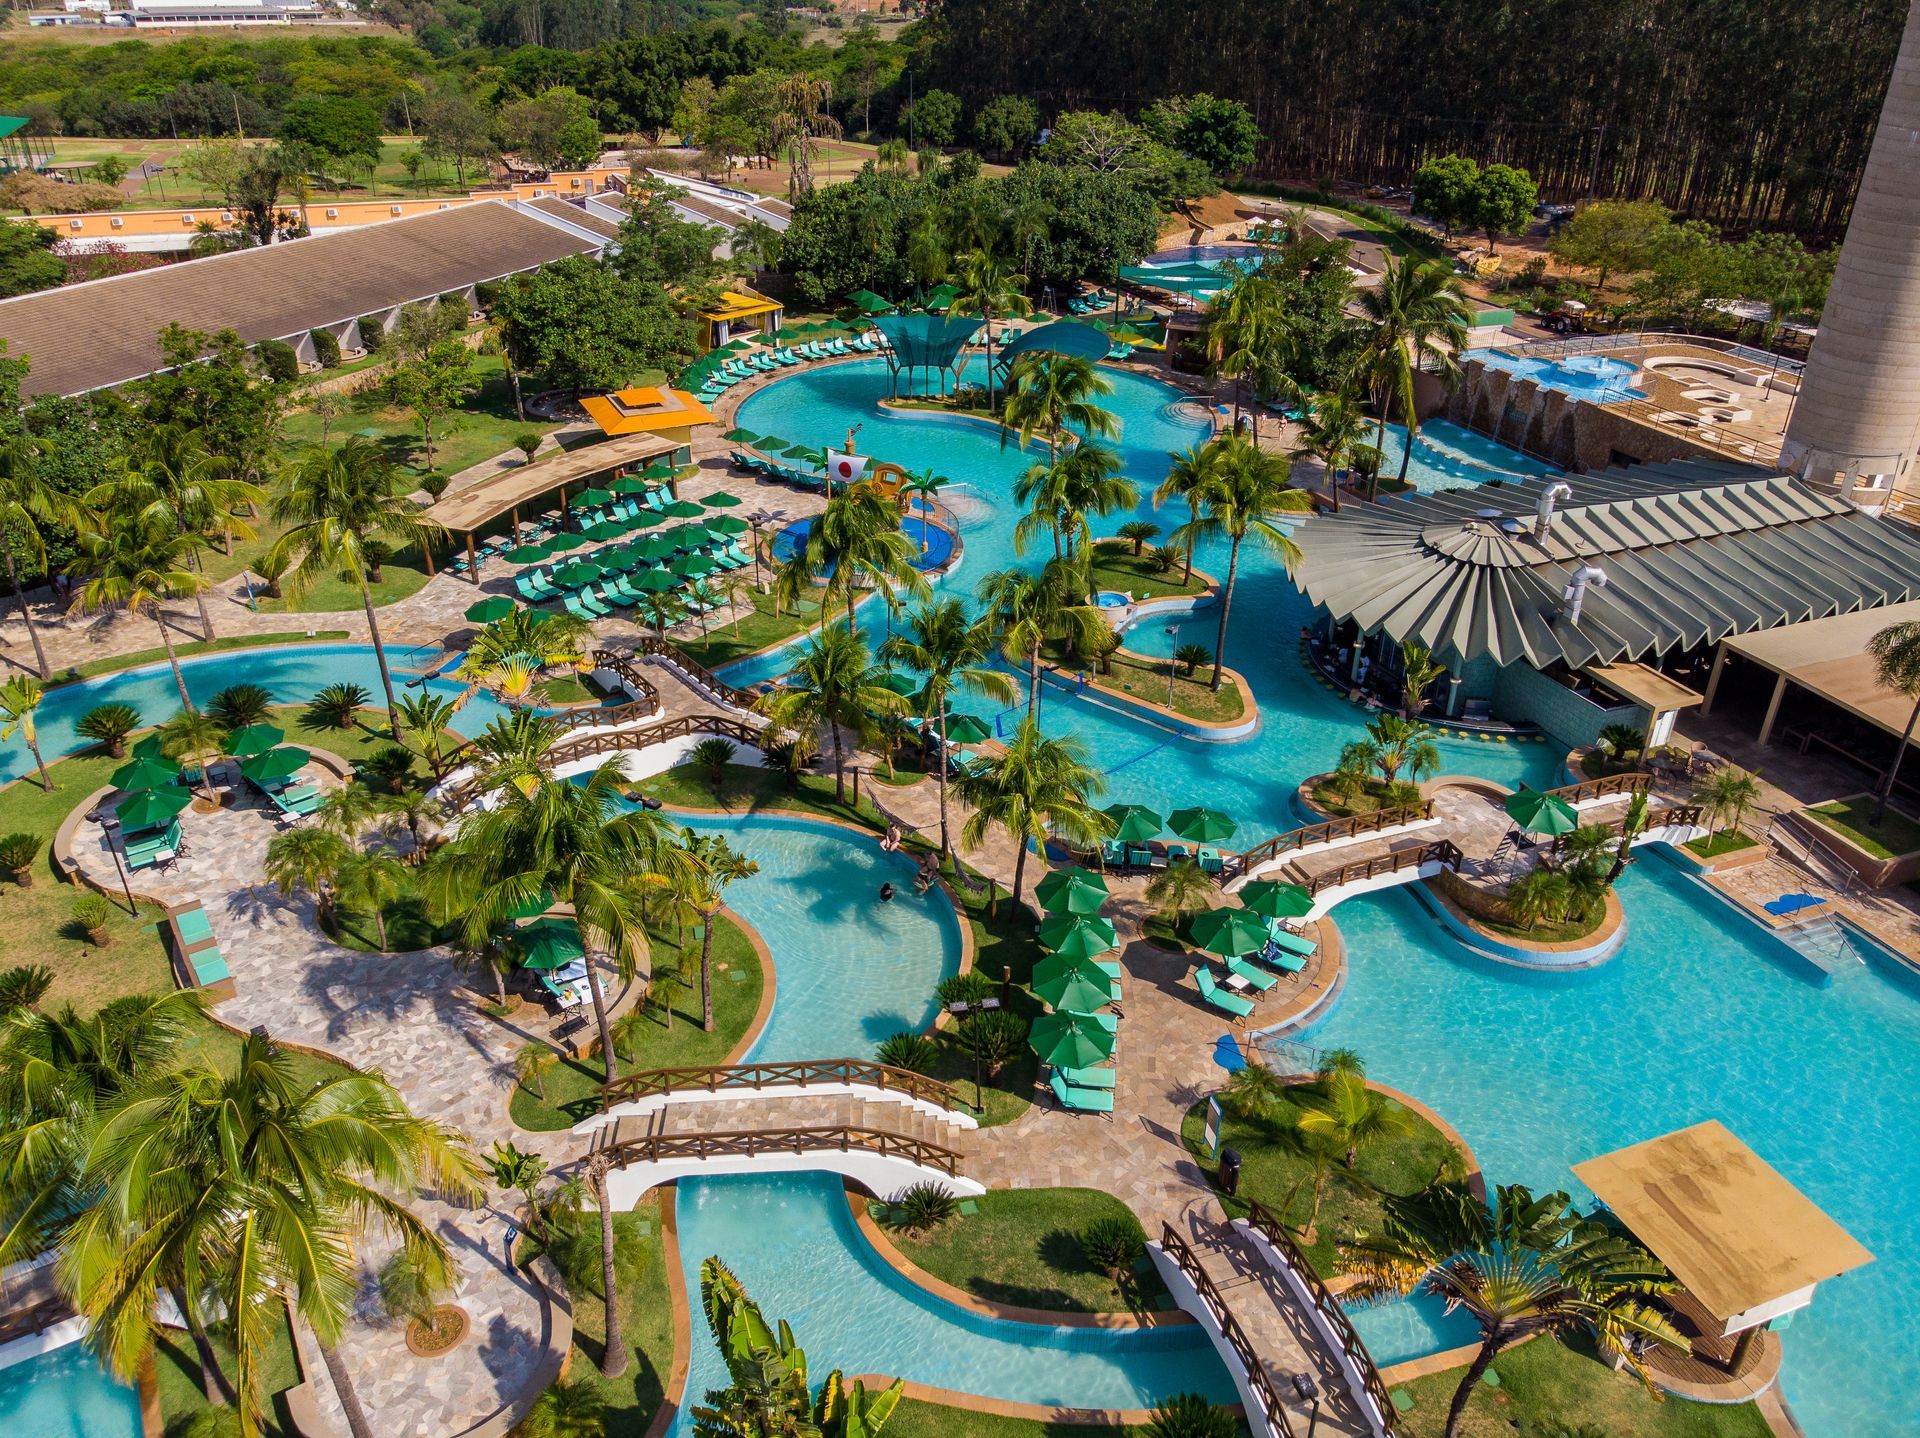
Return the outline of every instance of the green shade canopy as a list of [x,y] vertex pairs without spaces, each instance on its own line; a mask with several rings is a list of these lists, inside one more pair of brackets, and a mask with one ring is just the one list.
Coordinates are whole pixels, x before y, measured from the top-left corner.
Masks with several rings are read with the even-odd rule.
[[673,572],[689,578],[701,578],[720,568],[718,561],[707,555],[697,553],[684,556],[674,561],[670,567]]
[[886,689],[903,698],[910,696],[918,689],[918,683],[913,677],[902,671],[894,671],[883,674],[876,682],[877,686]]
[[1235,907],[1210,910],[1195,916],[1190,922],[1189,931],[1193,942],[1201,948],[1224,957],[1233,957],[1255,952],[1263,948],[1269,936],[1268,922],[1250,910]]
[[627,531],[615,522],[601,522],[590,526],[583,531],[584,537],[593,543],[605,543],[621,538]]
[[1043,948],[1068,958],[1091,958],[1118,947],[1113,922],[1104,918],[1055,913],[1040,925],[1037,937]]
[[602,505],[610,501],[613,497],[609,491],[596,487],[588,487],[572,497],[569,501],[570,507],[580,508]]
[[756,443],[759,437],[755,432],[737,427],[726,432],[723,437],[727,442],[750,445]]
[[550,557],[552,551],[548,544],[540,543],[520,546],[510,551],[504,556],[508,561],[518,564],[527,564],[542,561]]
[[562,552],[580,547],[588,542],[582,535],[575,532],[568,531],[553,536],[542,542],[549,552]]
[[1577,812],[1563,800],[1536,790],[1524,789],[1506,798],[1503,804],[1504,811],[1527,831],[1553,836],[1569,833],[1579,826]]
[[115,812],[126,830],[134,832],[163,825],[175,817],[192,802],[192,794],[184,788],[144,789],[121,801]]
[[1270,919],[1305,918],[1311,911],[1315,901],[1305,888],[1295,884],[1265,880],[1248,882],[1240,891],[1238,896],[1244,906],[1250,911]]
[[1050,914],[1095,915],[1110,896],[1107,882],[1098,875],[1080,868],[1051,871],[1041,879],[1035,890],[1039,902]]
[[464,617],[467,621],[487,625],[505,618],[515,612],[517,606],[511,598],[499,594],[482,599],[464,610]]
[[648,466],[644,473],[645,478],[656,483],[672,480],[676,472],[674,468],[662,462],[656,461]]
[[751,526],[745,521],[730,515],[723,515],[705,520],[705,527],[709,532],[726,536],[737,535],[748,531]]
[[1102,811],[1115,823],[1113,837],[1126,842],[1143,842],[1157,836],[1166,825],[1160,815],[1142,806],[1122,803],[1109,806]]
[[864,314],[875,315],[889,312],[895,308],[893,303],[867,289],[859,289],[847,295],[849,302]]
[[635,475],[622,475],[613,480],[608,488],[617,495],[635,495],[647,493],[653,487],[644,477]]
[[312,756],[306,749],[295,746],[282,746],[243,760],[241,768],[243,776],[256,783],[263,784],[277,782],[290,778],[310,762]]
[[160,788],[178,780],[181,770],[179,764],[163,759],[142,757],[120,766],[111,774],[111,781],[116,788],[130,792]]
[[665,560],[679,552],[679,546],[673,539],[663,533],[653,532],[638,537],[628,548],[633,555],[646,560]]
[[821,457],[822,451],[816,447],[797,442],[783,450],[786,456],[792,458],[805,458],[817,460]]
[[573,961],[584,957],[585,950],[576,921],[570,918],[551,917],[539,919],[516,931],[513,937],[519,943],[523,956],[523,966],[530,970],[544,972],[562,968]]
[[731,493],[723,491],[708,495],[701,502],[706,508],[731,508],[740,505],[743,501],[737,496]]
[[1167,828],[1180,837],[1196,843],[1208,844],[1217,843],[1232,837],[1236,830],[1235,822],[1219,811],[1200,807],[1190,807],[1174,811],[1168,818]]
[[1055,957],[1036,966],[1031,985],[1032,991],[1053,1009],[1094,1012],[1112,1002],[1112,980],[1088,960],[1071,960]]
[[690,500],[678,500],[664,507],[660,513],[668,517],[685,520],[699,518],[705,511],[700,504]]
[[569,587],[578,587],[592,582],[602,574],[602,567],[590,560],[580,559],[570,563],[558,571],[554,578],[560,583]]
[[1082,1068],[1103,1062],[1112,1056],[1115,1039],[1104,1026],[1086,1017],[1068,1012],[1056,1012],[1035,1019],[1030,1030],[1030,1044],[1043,1062],[1055,1067]]
[[664,568],[650,568],[629,577],[626,582],[630,589],[636,589],[646,592],[661,592],[678,587],[679,579],[675,574]]
[[983,742],[991,737],[991,729],[987,722],[971,714],[958,714],[950,716],[947,722],[947,737],[949,742],[961,744],[975,744]]
[[231,756],[243,758],[265,753],[283,743],[285,736],[284,730],[274,724],[260,723],[242,727],[229,734],[224,751]]
[[768,454],[780,452],[786,448],[789,442],[783,438],[769,434],[762,437],[753,443],[755,447]]

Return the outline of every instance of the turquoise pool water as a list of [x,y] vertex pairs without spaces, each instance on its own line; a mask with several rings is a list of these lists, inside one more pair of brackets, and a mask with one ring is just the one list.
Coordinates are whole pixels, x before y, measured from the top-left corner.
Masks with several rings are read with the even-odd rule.
[[[1920,1188],[1920,978],[1888,958],[1823,987],[1804,961],[1729,908],[1654,849],[1622,879],[1630,936],[1618,958],[1582,974],[1550,974],[1479,960],[1448,940],[1414,897],[1401,891],[1343,904],[1336,914],[1349,950],[1350,978],[1336,1009],[1304,1035],[1313,1045],[1356,1047],[1373,1077],[1433,1105],[1454,1123],[1493,1179],[1586,1194],[1568,1170],[1575,1162],[1712,1117],[1720,1119],[1879,1256],[1874,1264],[1828,1284],[1786,1330],[1784,1390],[1803,1426],[1818,1438],[1894,1438],[1920,1429],[1920,1259],[1911,1243],[1912,1197]],[[1383,1359],[1410,1330],[1389,1313]]]
[[[1415,441],[1413,462],[1409,465],[1408,480],[1417,490],[1428,492],[1483,483],[1489,478],[1524,479],[1560,473],[1556,468],[1463,427],[1441,420],[1431,420],[1421,425]],[[1382,439],[1383,460],[1381,475],[1397,477],[1406,442],[1405,426],[1389,424]]]
[[82,1345],[73,1343],[0,1370],[0,1430],[10,1438],[141,1438],[143,1430],[138,1396],[135,1390],[112,1379]]
[[1646,392],[1633,387],[1631,383],[1637,372],[1632,364],[1616,358],[1594,355],[1554,358],[1519,356],[1497,349],[1470,350],[1464,357],[1481,360],[1492,367],[1505,369],[1541,385],[1596,404],[1647,398]]
[[[689,1294],[697,1295],[699,1265],[716,1253],[736,1272],[770,1321],[788,1320],[817,1379],[836,1366],[848,1374],[879,1373],[965,1393],[1032,1403],[1101,1408],[1140,1408],[1179,1391],[1200,1391],[1224,1403],[1237,1401],[1230,1378],[1198,1324],[1134,1331],[1052,1327],[990,1319],[947,1304],[902,1279],[875,1253],[853,1220],[839,1177],[831,1175],[783,1175],[764,1178],[743,1176],[679,1182],[676,1215],[680,1251]],[[691,1432],[690,1405],[726,1382],[725,1366],[697,1310],[691,1366],[676,1432]]]

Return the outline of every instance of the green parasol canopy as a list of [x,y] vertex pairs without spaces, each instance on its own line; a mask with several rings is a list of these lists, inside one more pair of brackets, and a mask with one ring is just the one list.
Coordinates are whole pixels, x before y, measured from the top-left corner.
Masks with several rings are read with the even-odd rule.
[[876,682],[877,686],[886,689],[904,699],[917,691],[918,683],[914,678],[902,671],[894,671],[883,674]]
[[567,587],[576,588],[592,582],[601,576],[602,570],[599,565],[589,560],[576,560],[563,567],[555,576],[556,581]]
[[511,598],[501,595],[495,595],[483,599],[468,607],[464,612],[464,617],[467,621],[484,625],[493,623],[515,612],[517,606]]
[[554,897],[550,889],[544,888],[529,900],[510,909],[507,916],[513,919],[526,919],[538,917],[554,905]]
[[787,446],[789,442],[784,439],[773,435],[767,435],[754,442],[754,446],[767,454],[781,453]]
[[707,555],[699,554],[691,554],[675,560],[669,567],[673,572],[688,578],[700,578],[712,573],[720,568],[718,561]]
[[588,487],[572,497],[569,502],[570,507],[577,508],[594,507],[609,502],[613,497],[607,490],[596,487]]
[[1190,807],[1174,811],[1168,818],[1167,826],[1170,831],[1183,838],[1199,844],[1217,843],[1231,837],[1237,829],[1234,821],[1220,811],[1197,807]]
[[630,589],[636,589],[646,592],[661,592],[677,588],[680,582],[679,577],[666,568],[650,568],[629,577],[627,584]]
[[514,937],[520,946],[523,956],[522,965],[529,970],[544,972],[562,968],[573,961],[584,957],[585,950],[576,921],[570,918],[551,917],[538,919],[515,932]]
[[652,487],[644,477],[635,475],[622,475],[613,480],[609,486],[610,490],[617,495],[637,495],[647,493]]
[[226,754],[243,758],[264,753],[280,745],[285,739],[284,730],[272,724],[260,723],[242,727],[229,734],[225,747]]
[[1056,956],[1036,964],[1031,984],[1032,992],[1054,1009],[1093,1013],[1112,1002],[1112,980],[1089,960],[1071,960]]
[[760,438],[755,432],[737,427],[726,432],[722,437],[728,442],[737,444],[752,445]]
[[645,560],[665,560],[679,552],[679,546],[673,539],[662,533],[654,532],[639,536],[629,547],[630,552]]
[[868,315],[887,313],[895,308],[893,303],[867,289],[860,289],[848,294],[847,298],[853,306]]
[[685,520],[699,518],[705,511],[700,504],[690,500],[678,500],[666,506],[659,512],[668,517]]
[[1255,952],[1263,948],[1269,937],[1268,922],[1245,908],[1212,909],[1191,919],[1189,930],[1192,940],[1197,946],[1224,957],[1233,957]]
[[1315,901],[1305,888],[1295,884],[1266,880],[1259,880],[1247,883],[1239,892],[1240,901],[1250,911],[1270,919],[1305,918],[1311,911]]
[[241,768],[243,776],[258,784],[274,783],[290,778],[311,761],[311,755],[306,749],[295,746],[282,746],[243,760]]
[[1037,937],[1044,948],[1069,958],[1091,958],[1118,947],[1113,922],[1099,917],[1078,916],[1071,914],[1054,914],[1039,926]]
[[116,788],[130,792],[155,789],[171,784],[179,779],[181,771],[179,764],[160,758],[139,758],[121,766],[112,773],[111,781]]
[[543,542],[546,549],[551,553],[568,551],[580,547],[588,542],[580,533],[568,531],[552,536]]
[[1508,797],[1503,804],[1504,811],[1527,831],[1553,836],[1569,833],[1579,826],[1578,814],[1568,803],[1554,796],[1531,789],[1524,789]]
[[1082,915],[1096,915],[1109,896],[1108,884],[1099,876],[1079,867],[1052,871],[1042,878],[1035,891],[1040,904],[1049,912]]
[[959,714],[950,716],[947,722],[947,737],[950,743],[975,744],[983,742],[991,737],[991,729],[987,722],[971,714]]
[[1086,1017],[1067,1012],[1058,1012],[1035,1019],[1030,1030],[1030,1044],[1043,1062],[1055,1067],[1084,1068],[1109,1059],[1113,1054],[1114,1036],[1104,1026]]
[[737,496],[729,492],[722,491],[706,496],[701,502],[706,508],[731,508],[739,506],[743,501]]
[[583,532],[585,539],[595,543],[606,543],[623,537],[626,531],[621,525],[613,522],[601,522],[590,526]]
[[723,515],[704,521],[705,527],[711,533],[728,536],[737,535],[748,531],[751,527],[747,522],[731,515]]
[[821,457],[822,452],[816,447],[797,442],[783,450],[786,456],[792,458],[805,458],[817,460]]
[[527,564],[543,561],[551,556],[552,550],[546,542],[519,546],[507,553],[505,557],[508,561],[518,564]]
[[116,807],[116,814],[127,831],[135,832],[163,825],[175,817],[192,802],[192,794],[184,788],[167,789],[143,789],[124,800]]
[[1165,826],[1160,815],[1142,806],[1120,803],[1109,806],[1103,811],[1115,824],[1113,837],[1126,842],[1143,842],[1157,836]]
[[644,478],[657,483],[671,480],[676,472],[673,467],[661,462],[656,461],[644,471]]

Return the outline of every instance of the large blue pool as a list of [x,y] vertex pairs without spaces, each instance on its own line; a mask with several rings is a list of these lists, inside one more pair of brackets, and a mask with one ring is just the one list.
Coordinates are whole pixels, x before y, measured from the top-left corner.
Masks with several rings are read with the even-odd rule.
[[82,1344],[72,1343],[0,1369],[0,1431],[12,1438],[140,1438],[143,1431],[139,1398],[135,1390],[110,1378]]
[[[901,521],[902,532],[916,547],[915,567],[923,571],[931,571],[943,567],[953,555],[953,535],[937,523],[930,523],[916,514],[910,514]],[[802,551],[814,521],[810,518],[787,524],[775,534],[772,545],[772,556],[775,561],[784,563]]]
[[1591,355],[1550,358],[1514,355],[1499,349],[1470,350],[1462,357],[1484,361],[1490,367],[1506,369],[1523,378],[1531,379],[1543,387],[1558,390],[1578,399],[1600,404],[1647,397],[1646,392],[1631,386],[1637,371],[1632,364],[1614,357]]

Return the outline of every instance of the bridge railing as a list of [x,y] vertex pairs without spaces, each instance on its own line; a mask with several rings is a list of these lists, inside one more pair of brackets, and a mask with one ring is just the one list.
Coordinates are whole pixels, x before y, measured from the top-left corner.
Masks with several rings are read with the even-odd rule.
[[1191,1247],[1172,1225],[1163,1221],[1162,1247],[1196,1289],[1246,1373],[1249,1386],[1264,1410],[1263,1416],[1270,1432],[1284,1438],[1293,1438],[1292,1426],[1260,1356],[1227,1305],[1216,1283],[1205,1270]]
[[1441,839],[1428,844],[1410,847],[1344,865],[1337,869],[1308,877],[1303,884],[1309,894],[1317,894],[1323,890],[1437,862],[1444,867],[1458,870],[1464,859],[1462,851],[1450,840]]
[[755,696],[726,682],[689,656],[677,646],[659,636],[643,635],[635,643],[636,652],[660,658],[670,666],[678,668],[710,689],[725,702],[737,708],[752,709]]
[[1572,804],[1615,795],[1644,793],[1650,791],[1655,781],[1651,773],[1644,771],[1628,771],[1541,791],[1546,794]]
[[600,1088],[600,1111],[607,1114],[614,1106],[658,1096],[690,1092],[756,1092],[769,1087],[798,1087],[860,1084],[932,1103],[946,1110],[961,1107],[950,1085],[920,1074],[872,1061],[848,1058],[772,1063],[657,1068],[626,1075]]
[[704,1160],[725,1157],[756,1157],[772,1154],[802,1155],[809,1152],[858,1150],[898,1159],[957,1177],[961,1155],[954,1149],[923,1139],[853,1124],[787,1127],[745,1131],[650,1134],[609,1144],[601,1152],[610,1156],[615,1165],[683,1159]]
[[1278,1217],[1260,1201],[1248,1199],[1248,1223],[1270,1242],[1306,1291],[1315,1310],[1331,1331],[1333,1338],[1358,1375],[1366,1398],[1372,1403],[1383,1433],[1395,1432],[1395,1407],[1373,1359],[1357,1332],[1347,1312]]
[[1430,797],[1417,804],[1384,808],[1369,813],[1340,817],[1301,827],[1272,837],[1237,855],[1237,873],[1245,873],[1286,853],[1316,844],[1360,836],[1434,817],[1434,801]]

